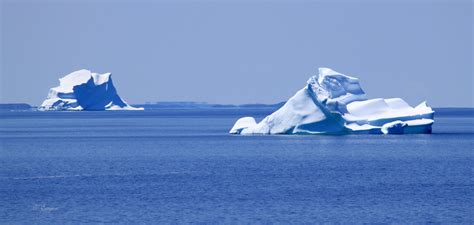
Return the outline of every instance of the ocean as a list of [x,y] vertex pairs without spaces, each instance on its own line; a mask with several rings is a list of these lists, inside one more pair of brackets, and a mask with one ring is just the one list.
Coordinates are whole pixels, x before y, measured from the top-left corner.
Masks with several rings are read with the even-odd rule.
[[0,112],[0,224],[57,224],[102,223],[124,224],[201,223],[222,224],[275,223],[294,224],[323,222],[340,223],[474,223],[474,110],[437,109],[432,134],[398,135],[292,136],[283,135],[267,136],[234,136],[227,133],[240,116],[253,116],[260,120],[274,109],[224,109],[165,109],[137,112],[36,112],[32,111]]

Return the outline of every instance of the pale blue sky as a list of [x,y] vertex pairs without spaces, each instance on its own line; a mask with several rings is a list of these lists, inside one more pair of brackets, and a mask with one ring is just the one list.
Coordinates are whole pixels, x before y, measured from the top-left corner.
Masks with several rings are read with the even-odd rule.
[[437,1],[420,0],[416,1],[336,1],[169,1],[23,1],[1,0],[1,57],[0,102],[25,102],[38,106],[47,95],[49,88],[58,85],[58,78],[75,70],[84,68],[97,72],[112,72],[119,94],[131,104],[149,101],[204,101],[214,103],[272,103],[286,100],[304,86],[309,76],[317,72],[317,67],[330,67],[337,71],[360,78],[363,87],[370,97],[402,97],[414,106],[424,99],[432,106],[473,106],[473,4],[471,0]]

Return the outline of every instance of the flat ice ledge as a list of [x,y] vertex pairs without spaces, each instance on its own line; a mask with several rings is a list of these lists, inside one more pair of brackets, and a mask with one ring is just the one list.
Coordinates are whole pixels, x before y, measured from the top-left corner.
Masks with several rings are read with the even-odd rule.
[[434,121],[430,119],[416,119],[418,120],[413,120],[403,121],[399,120],[391,122],[384,124],[381,128],[382,133],[385,134],[397,134],[418,133],[431,133],[431,125],[432,125]]

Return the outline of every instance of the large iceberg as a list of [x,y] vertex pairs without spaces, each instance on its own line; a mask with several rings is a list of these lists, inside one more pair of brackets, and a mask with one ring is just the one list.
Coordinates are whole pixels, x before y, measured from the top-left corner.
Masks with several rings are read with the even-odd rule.
[[126,103],[117,93],[112,81],[111,73],[106,73],[102,74],[94,73],[88,70],[78,70],[59,79],[61,85],[50,89],[47,99],[43,102],[39,108],[39,110],[93,110],[97,111],[104,110],[143,110],[143,108],[139,108],[133,107]]
[[319,74],[310,78],[304,88],[300,90],[279,109],[258,123],[251,117],[245,117],[238,120],[229,132],[233,134],[348,134],[355,133],[386,134],[431,133],[431,127],[433,123],[434,111],[423,102],[416,107],[412,107],[403,100],[399,98],[381,99],[383,98],[368,99],[361,87],[358,79],[337,72],[328,68],[319,68]]

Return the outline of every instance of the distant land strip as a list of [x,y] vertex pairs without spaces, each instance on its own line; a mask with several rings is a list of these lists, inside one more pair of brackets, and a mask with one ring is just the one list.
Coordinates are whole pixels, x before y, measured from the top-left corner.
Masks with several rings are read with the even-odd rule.
[[[215,109],[238,108],[273,108],[277,109],[284,105],[286,102],[281,102],[274,104],[258,104],[260,103],[252,104],[214,104],[203,102],[187,102],[183,101],[179,102],[168,101],[159,102],[142,104],[132,104],[132,106],[137,107],[142,107],[146,110],[173,109]],[[464,107],[438,107],[434,108],[435,115],[469,115],[474,117],[474,108]],[[37,106],[32,106],[26,103],[0,103],[0,111],[23,111],[36,110]]]

